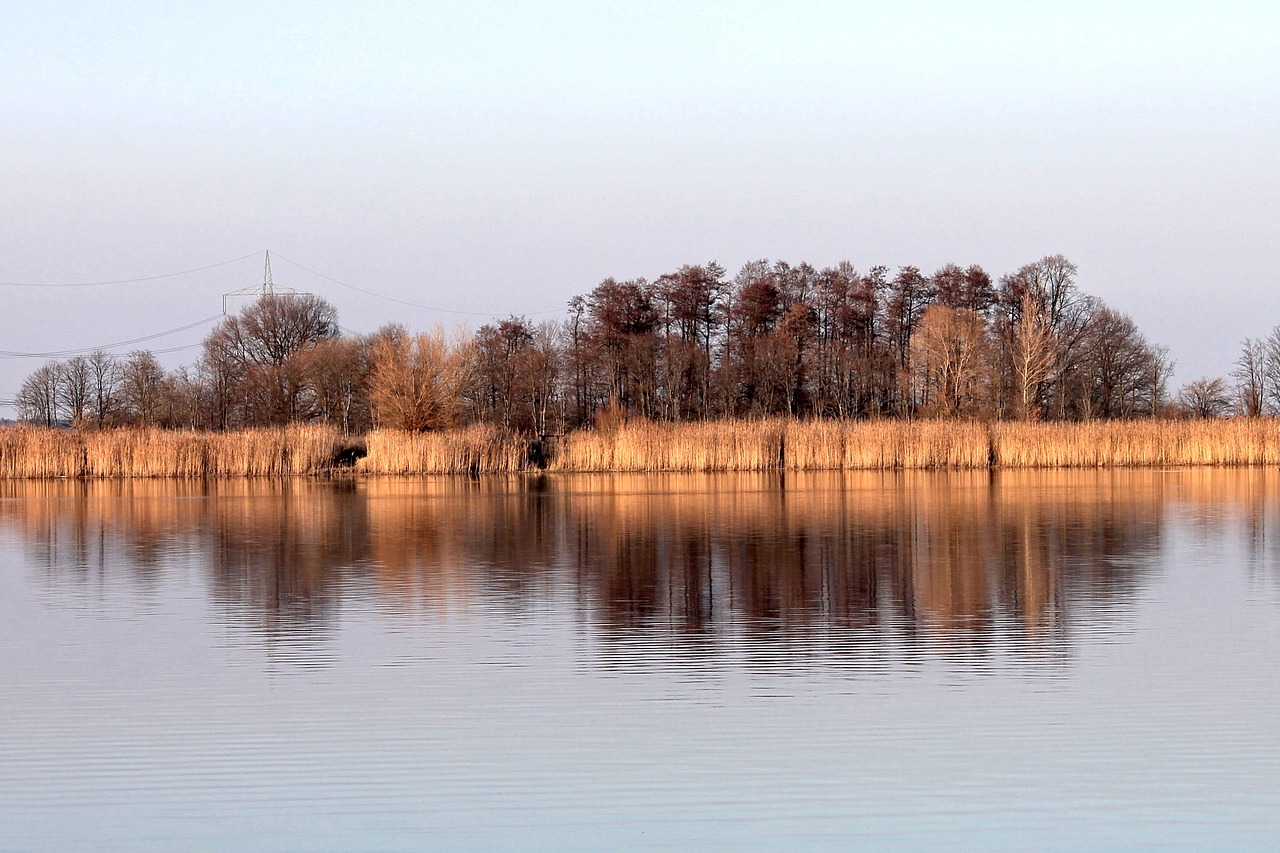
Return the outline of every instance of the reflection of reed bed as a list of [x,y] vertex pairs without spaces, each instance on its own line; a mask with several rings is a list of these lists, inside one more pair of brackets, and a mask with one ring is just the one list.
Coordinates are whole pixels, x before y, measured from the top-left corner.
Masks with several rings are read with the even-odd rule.
[[395,430],[376,430],[367,436],[367,455],[357,463],[359,470],[377,474],[453,474],[516,473],[527,467],[527,447],[525,442],[494,427],[478,425],[465,428],[440,432],[411,432]]
[[1239,493],[1244,500],[1263,501],[1269,472],[1192,471],[1185,477],[1147,468],[1110,471],[766,471],[737,474],[549,474],[538,477],[374,477],[361,479],[15,480],[0,482],[0,519],[51,567],[89,566],[141,573],[178,555],[198,554],[216,596],[267,614],[316,615],[356,589],[374,588],[385,606],[451,608],[497,595],[515,605],[569,582],[605,623],[618,626],[658,624],[698,632],[726,618],[745,618],[773,625],[914,623],[970,635],[1013,617],[1027,629],[1059,625],[1070,601],[1124,597],[1140,581],[1143,562],[1159,544],[1161,519],[1168,502]]
[[383,600],[391,606],[447,609],[474,596],[481,583],[510,586],[518,598],[522,580],[543,576],[552,560],[555,536],[550,534],[551,516],[540,516],[537,510],[538,492],[527,487],[531,481],[501,477],[465,478],[442,476],[422,478],[381,477],[364,479],[357,487],[368,517],[368,560]]
[[1065,596],[1084,598],[1123,596],[1138,581],[1141,558],[1157,541],[1165,488],[1158,472],[1007,472],[995,477],[985,471],[905,471],[763,473],[748,480],[710,475],[589,475],[551,479],[564,515],[563,541],[572,542],[610,622],[625,625],[657,619],[694,627],[714,621],[715,600],[749,617],[799,625],[818,621],[868,625],[888,616],[969,632],[982,632],[1003,612],[1030,630],[1059,624]]
[[204,433],[150,429],[117,429],[98,431],[74,431],[37,428],[0,428],[0,478],[108,478],[284,476],[313,473],[331,468],[343,445],[337,430],[309,424],[221,433]]
[[183,562],[197,554],[217,598],[249,606],[254,612],[310,614],[325,606],[344,570],[367,558],[369,540],[366,517],[351,483],[299,479],[251,478],[201,479],[148,479],[9,480],[0,484],[0,523],[16,531],[38,561],[52,568],[81,572],[90,568],[95,576],[126,571],[135,575],[152,574],[176,558]]

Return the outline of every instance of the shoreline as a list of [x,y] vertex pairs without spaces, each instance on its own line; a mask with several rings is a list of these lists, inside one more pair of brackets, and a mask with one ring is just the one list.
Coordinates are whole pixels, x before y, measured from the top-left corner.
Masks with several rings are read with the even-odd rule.
[[355,438],[324,426],[300,425],[219,433],[130,428],[82,431],[37,427],[0,427],[0,479],[193,478],[335,475],[517,474],[554,472],[620,473],[847,470],[976,470],[1047,468],[1259,467],[1280,465],[1280,419],[1148,420],[1035,423],[920,420],[837,421],[773,418],[676,423],[633,421],[605,430],[583,430],[537,441],[481,425],[425,434],[381,429]]

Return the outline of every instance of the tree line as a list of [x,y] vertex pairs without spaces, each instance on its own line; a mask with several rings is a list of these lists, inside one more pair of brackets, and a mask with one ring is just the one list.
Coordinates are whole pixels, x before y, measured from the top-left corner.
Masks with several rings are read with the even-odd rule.
[[631,416],[670,421],[759,416],[1089,420],[1144,417],[1168,413],[1174,405],[1199,414],[1221,414],[1238,402],[1246,415],[1280,410],[1280,336],[1247,342],[1233,389],[1220,380],[1207,393],[1230,396],[1227,409],[1194,388],[1168,400],[1168,350],[1148,342],[1130,318],[1079,288],[1077,267],[1061,255],[1050,255],[995,280],[978,265],[949,264],[928,275],[915,266],[858,270],[848,262],[825,268],[768,261],[748,262],[732,277],[716,262],[683,267],[653,279],[607,280],[569,302],[563,320],[539,323],[515,315],[470,331],[414,333],[394,323],[367,335],[342,334],[335,307],[315,295],[267,295],[221,321],[204,341],[196,363],[167,372],[147,350],[119,357],[101,351],[43,365],[27,378],[16,398],[21,420],[87,428],[132,425],[218,430],[296,422],[326,422],[354,434],[378,427],[427,430],[479,422],[530,435],[556,434],[607,418]]

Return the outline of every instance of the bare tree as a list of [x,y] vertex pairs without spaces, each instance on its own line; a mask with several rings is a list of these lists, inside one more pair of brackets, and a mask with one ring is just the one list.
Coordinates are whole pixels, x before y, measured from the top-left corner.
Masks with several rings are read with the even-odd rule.
[[449,340],[441,326],[429,333],[413,336],[393,331],[383,336],[374,349],[372,373],[370,380],[370,403],[375,426],[416,431],[436,430],[451,427],[458,422],[472,354],[469,344]]
[[135,351],[130,353],[121,370],[120,391],[121,405],[124,416],[129,422],[142,426],[153,426],[159,423],[165,406],[166,374],[151,351]]
[[973,310],[934,304],[925,310],[911,343],[911,365],[917,383],[918,395],[926,411],[948,418],[973,413],[981,402],[986,345],[985,320]]
[[1040,418],[1043,386],[1052,375],[1057,361],[1057,353],[1052,329],[1048,322],[1042,304],[1032,296],[1024,295],[1018,318],[1013,327],[1013,337],[1011,349],[1012,384],[1014,392],[1014,416],[1022,420],[1031,420]]
[[52,427],[59,423],[59,409],[61,398],[62,372],[57,362],[49,362],[34,371],[24,382],[18,393],[16,401],[19,419],[24,422]]
[[1159,357],[1156,351],[1138,331],[1135,323],[1126,315],[1105,306],[1095,309],[1084,331],[1079,357],[1075,361],[1074,375],[1079,378],[1081,394],[1075,405],[1077,413],[1085,417],[1115,418],[1151,414],[1155,411],[1150,404],[1152,378],[1161,372],[1156,364]]
[[101,429],[115,421],[118,413],[119,402],[118,389],[121,373],[119,364],[115,356],[101,349],[96,349],[87,358],[90,377],[91,389],[90,407],[92,420],[96,428]]
[[1268,370],[1268,350],[1267,341],[1259,339],[1246,338],[1232,374],[1240,407],[1241,413],[1250,417],[1260,416],[1268,402],[1269,381]]
[[83,427],[90,415],[92,396],[92,387],[91,370],[88,359],[83,356],[77,356],[59,365],[61,380],[59,387],[61,408],[73,427],[77,429]]
[[1230,413],[1232,408],[1232,397],[1229,385],[1223,378],[1202,377],[1188,383],[1181,388],[1178,395],[1179,406],[1188,416],[1206,419],[1222,417]]
[[261,297],[238,314],[223,321],[205,341],[204,365],[221,398],[225,393],[226,410],[221,413],[223,422],[235,421],[240,424],[275,423],[309,419],[315,413],[306,405],[308,388],[304,365],[298,355],[338,335],[337,312],[331,304],[316,295],[268,295]]

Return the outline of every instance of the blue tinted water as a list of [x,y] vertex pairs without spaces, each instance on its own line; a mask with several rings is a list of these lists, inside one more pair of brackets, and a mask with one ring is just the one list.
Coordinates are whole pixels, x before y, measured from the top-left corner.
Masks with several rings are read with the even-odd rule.
[[1078,472],[1073,473],[549,478],[544,480],[0,484],[0,850],[378,850],[635,846],[1021,849],[1274,847],[1280,828],[1280,475],[1260,471]]

